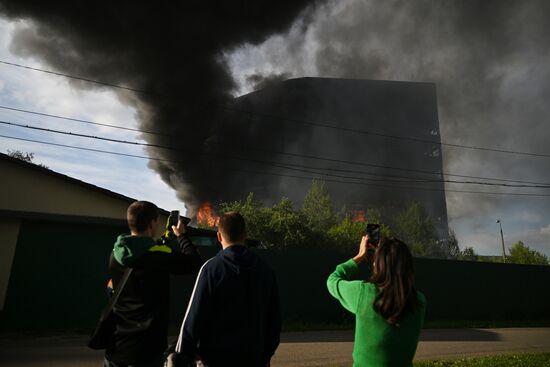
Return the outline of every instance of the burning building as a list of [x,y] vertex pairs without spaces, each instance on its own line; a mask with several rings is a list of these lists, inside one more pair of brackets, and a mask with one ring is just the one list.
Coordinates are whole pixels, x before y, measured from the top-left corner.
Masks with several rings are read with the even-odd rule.
[[[229,200],[242,199],[249,192],[254,192],[256,198],[267,204],[286,196],[299,205],[310,186],[313,178],[325,180],[336,208],[344,206],[356,215],[369,206],[387,210],[398,210],[413,200],[419,202],[432,217],[440,236],[446,236],[448,231],[444,183],[442,181],[442,159],[435,83],[427,83],[321,78],[299,78],[273,83],[267,87],[239,97],[227,110],[225,129],[234,137],[237,130],[240,136],[233,143],[226,141],[225,146],[238,146],[249,153],[237,165],[241,179],[238,187],[234,184],[225,190],[222,184],[216,196]],[[253,148],[249,147],[252,142],[256,143]]]

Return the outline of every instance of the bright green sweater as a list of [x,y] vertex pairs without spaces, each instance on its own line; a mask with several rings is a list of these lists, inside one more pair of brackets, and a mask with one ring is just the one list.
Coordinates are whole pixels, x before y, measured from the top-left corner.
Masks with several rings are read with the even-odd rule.
[[335,271],[328,277],[327,286],[330,294],[340,301],[345,308],[356,315],[355,340],[353,355],[353,367],[411,367],[413,358],[416,351],[419,335],[424,319],[426,300],[423,294],[418,291],[418,297],[420,305],[414,315],[408,315],[401,320],[398,327],[394,327],[387,323],[385,319],[373,309],[373,303],[378,290],[374,284],[360,280],[353,280],[357,275],[359,269],[354,260],[351,259],[337,266]]

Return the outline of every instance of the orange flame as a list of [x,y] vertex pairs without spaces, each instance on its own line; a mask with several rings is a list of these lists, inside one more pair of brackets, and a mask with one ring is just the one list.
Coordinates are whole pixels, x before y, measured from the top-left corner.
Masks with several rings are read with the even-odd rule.
[[366,215],[364,210],[354,210],[356,211],[352,211],[352,221],[354,222],[358,222],[362,223],[366,222]]
[[215,227],[219,220],[219,216],[216,215],[209,202],[204,202],[198,210],[197,215],[197,224],[210,227]]

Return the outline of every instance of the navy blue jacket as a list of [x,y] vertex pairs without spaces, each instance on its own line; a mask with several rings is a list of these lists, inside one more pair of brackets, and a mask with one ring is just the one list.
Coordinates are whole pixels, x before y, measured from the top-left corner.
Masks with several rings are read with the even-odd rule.
[[198,356],[207,367],[230,366],[245,366],[266,367],[279,344],[279,336],[281,328],[281,319],[277,286],[274,271],[256,254],[243,245],[234,245],[221,251],[203,265],[199,273],[182,325],[176,348],[178,365],[184,365]]

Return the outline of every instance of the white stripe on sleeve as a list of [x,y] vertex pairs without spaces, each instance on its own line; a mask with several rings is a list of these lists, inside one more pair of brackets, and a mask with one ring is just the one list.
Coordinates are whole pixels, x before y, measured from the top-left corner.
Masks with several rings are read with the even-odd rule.
[[188,305],[180,330],[180,332],[176,346],[175,352],[180,353],[181,351],[181,346],[183,335],[184,326],[186,321],[192,304],[194,300],[194,298],[198,283],[200,279],[201,274],[204,267],[212,258],[208,260],[201,266],[201,267],[198,273],[197,277]]

